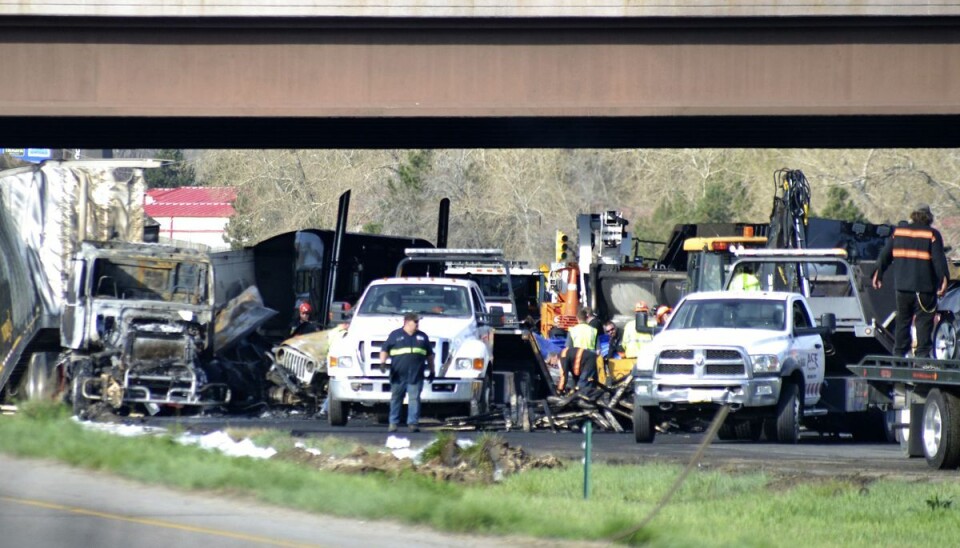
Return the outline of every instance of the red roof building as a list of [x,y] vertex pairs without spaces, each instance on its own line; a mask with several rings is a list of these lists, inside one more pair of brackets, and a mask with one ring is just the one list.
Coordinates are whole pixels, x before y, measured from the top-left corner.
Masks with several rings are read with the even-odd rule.
[[225,226],[235,211],[233,205],[237,195],[236,190],[231,187],[181,187],[175,188],[148,189],[145,195],[145,213],[161,224],[159,234],[162,239],[202,244],[211,248],[224,248],[228,246],[223,238]]

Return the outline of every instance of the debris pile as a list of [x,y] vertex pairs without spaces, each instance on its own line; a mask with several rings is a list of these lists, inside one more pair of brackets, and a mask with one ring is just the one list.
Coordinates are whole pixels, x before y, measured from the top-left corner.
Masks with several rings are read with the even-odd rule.
[[482,415],[448,418],[440,430],[504,430],[521,429],[526,432],[535,429],[549,429],[553,431],[564,429],[577,430],[587,420],[592,421],[595,427],[607,431],[622,432],[632,430],[632,408],[631,376],[626,375],[609,386],[602,384],[589,391],[573,391],[561,396],[549,396],[544,400],[524,402],[520,397],[517,405],[509,405],[501,410]]
[[360,447],[344,457],[328,456],[297,447],[279,452],[274,458],[297,462],[320,469],[344,473],[361,474],[376,472],[391,474],[411,472],[440,480],[467,483],[491,483],[513,474],[533,469],[562,467],[564,463],[551,455],[539,457],[528,454],[521,448],[515,448],[496,436],[482,436],[474,443],[458,441],[450,433],[440,433],[435,441],[419,454],[419,460],[398,457],[389,452],[372,452]]
[[616,432],[621,432],[632,429],[632,416],[633,406],[630,388],[632,379],[628,374],[610,386],[602,384],[590,391],[575,391],[562,396],[551,396],[541,402],[539,410],[543,413],[534,421],[534,428],[548,428],[554,431],[561,429],[578,429],[584,421],[589,420],[598,428]]

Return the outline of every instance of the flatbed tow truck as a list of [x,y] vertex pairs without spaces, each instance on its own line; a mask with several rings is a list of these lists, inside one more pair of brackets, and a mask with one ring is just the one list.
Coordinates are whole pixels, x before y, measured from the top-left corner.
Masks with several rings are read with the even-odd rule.
[[896,414],[897,438],[907,457],[924,457],[931,467],[939,469],[955,469],[960,467],[960,360],[946,360],[878,355],[867,355],[857,364],[847,366],[851,372],[867,381],[872,387],[891,396]]

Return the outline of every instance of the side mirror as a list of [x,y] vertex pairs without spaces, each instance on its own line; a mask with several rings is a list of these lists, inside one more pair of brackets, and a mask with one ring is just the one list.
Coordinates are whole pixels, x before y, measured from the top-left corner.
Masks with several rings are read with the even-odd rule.
[[794,328],[794,335],[798,336],[813,335],[817,334],[823,336],[829,335],[835,332],[836,328],[836,316],[832,313],[824,313],[820,319],[820,326],[814,327]]
[[500,327],[504,326],[505,322],[505,315],[504,310],[502,306],[492,306],[489,313],[487,314],[488,318],[488,324],[493,327]]
[[646,312],[635,312],[635,331],[638,333],[652,334],[656,333],[657,328],[649,326],[649,314]]
[[833,313],[825,313],[821,315],[820,322],[820,327],[827,330],[826,334],[831,334],[836,331],[836,315]]

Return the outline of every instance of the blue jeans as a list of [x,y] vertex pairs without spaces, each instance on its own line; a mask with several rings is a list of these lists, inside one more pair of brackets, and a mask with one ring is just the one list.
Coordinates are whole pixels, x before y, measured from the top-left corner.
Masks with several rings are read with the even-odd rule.
[[405,393],[408,397],[408,402],[407,425],[417,425],[419,418],[420,396],[423,385],[423,381],[415,384],[397,383],[391,383],[391,397],[389,417],[389,424],[394,425],[399,425],[401,411]]

